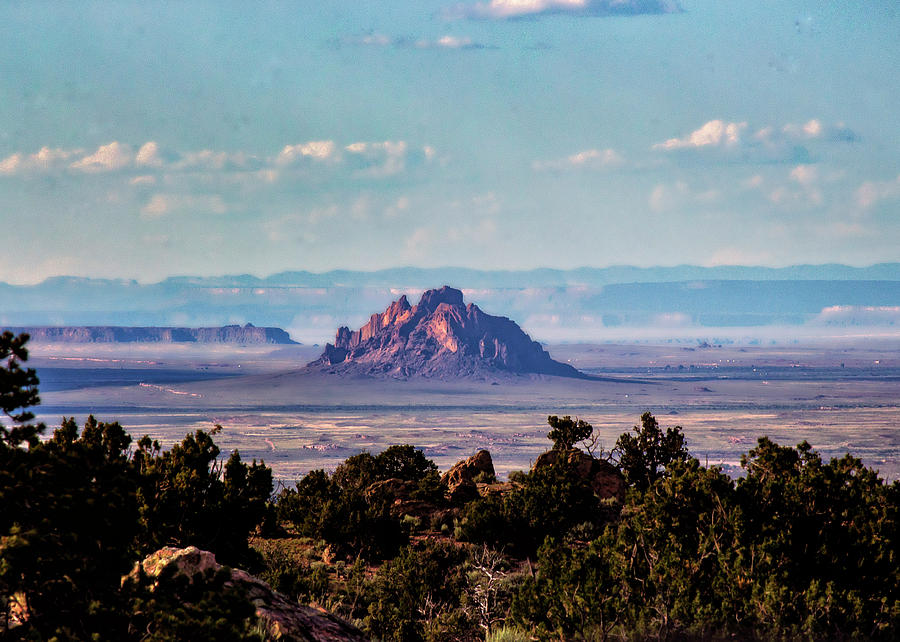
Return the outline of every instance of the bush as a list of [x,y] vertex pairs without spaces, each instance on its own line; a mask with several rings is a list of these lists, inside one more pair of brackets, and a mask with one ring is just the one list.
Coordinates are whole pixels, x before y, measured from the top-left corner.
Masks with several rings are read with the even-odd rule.
[[640,491],[646,490],[657,480],[664,476],[669,465],[675,462],[685,462],[691,457],[685,445],[684,435],[680,426],[669,428],[663,432],[654,416],[646,411],[641,417],[641,426],[633,426],[633,435],[625,433],[620,436],[612,452],[612,458],[630,486]]
[[380,479],[398,478],[407,481],[419,481],[424,479],[429,475],[435,475],[439,472],[433,461],[427,459],[422,451],[417,449],[410,445],[394,445],[385,450],[374,459]]
[[427,542],[420,547],[405,547],[395,559],[386,563],[378,572],[371,585],[368,610],[365,623],[368,632],[379,639],[403,642],[430,639],[471,639],[475,625],[461,608],[466,580],[464,568],[466,553],[451,544],[438,544]]
[[411,523],[404,525],[390,514],[389,498],[367,493],[367,489],[376,482],[394,479],[414,483],[410,498],[438,503],[444,502],[444,490],[435,464],[426,458],[422,452],[408,445],[393,446],[376,456],[366,453],[355,455],[344,461],[330,477],[322,470],[312,471],[301,479],[293,490],[283,490],[276,502],[276,511],[280,520],[293,524],[299,534],[325,539],[339,556],[361,555],[367,559],[377,560],[393,557],[407,542]]

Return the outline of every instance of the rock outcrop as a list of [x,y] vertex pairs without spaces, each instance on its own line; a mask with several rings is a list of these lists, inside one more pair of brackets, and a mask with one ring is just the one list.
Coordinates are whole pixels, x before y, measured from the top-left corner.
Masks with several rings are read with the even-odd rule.
[[411,306],[405,295],[390,305],[383,313],[371,315],[370,321],[355,332],[344,326],[338,330],[334,344],[327,344],[321,358],[307,365],[332,373],[365,376],[452,378],[486,378],[500,374],[537,374],[583,378],[587,376],[570,366],[554,361],[540,345],[528,337],[515,322],[507,318],[486,314],[473,303],[465,304],[460,290],[446,286],[440,289],[426,291],[416,306]]
[[[271,639],[287,642],[363,642],[369,640],[363,633],[351,625],[323,611],[299,604],[272,590],[269,585],[241,570],[230,569],[231,577],[224,585],[238,589],[256,608],[256,614]],[[192,546],[182,549],[167,546],[150,555],[140,563],[144,574],[152,580],[158,577],[167,568],[174,567],[176,573],[191,577],[200,576],[210,569],[216,571],[223,567],[217,563],[213,554]],[[125,579],[138,577],[138,567]]]
[[601,459],[597,459],[577,448],[566,450],[551,450],[540,454],[534,464],[534,469],[550,466],[563,461],[574,467],[578,474],[589,483],[596,495],[601,499],[616,498],[620,503],[624,502],[626,486],[625,481],[620,472],[610,463]]
[[117,326],[45,326],[0,328],[0,331],[9,331],[15,334],[28,333],[31,337],[32,342],[63,343],[219,343],[248,345],[261,344],[296,344],[283,329],[275,327],[256,327],[249,323],[243,326],[237,325],[193,328],[183,327],[139,327]]
[[489,451],[482,449],[470,457],[455,464],[441,477],[441,482],[446,485],[451,489],[464,481],[470,481],[474,482],[479,475],[481,475],[491,480],[495,480],[495,471],[493,465],[492,458]]

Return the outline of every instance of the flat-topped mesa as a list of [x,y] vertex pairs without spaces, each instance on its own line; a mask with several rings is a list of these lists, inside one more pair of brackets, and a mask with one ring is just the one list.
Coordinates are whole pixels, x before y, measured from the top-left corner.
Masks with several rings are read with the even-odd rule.
[[460,290],[445,286],[424,292],[417,306],[411,307],[405,295],[393,303],[382,314],[373,314],[368,322],[355,332],[344,326],[338,329],[334,344],[328,344],[320,358],[308,365],[330,372],[354,375],[403,377],[418,376],[445,378],[479,378],[500,373],[553,375],[580,378],[585,376],[573,367],[554,361],[540,345],[529,338],[516,323],[507,318],[486,314],[473,303],[466,305]]
[[231,325],[219,327],[201,327],[197,328],[152,326],[148,327],[106,326],[44,326],[0,327],[0,332],[7,330],[17,334],[25,333],[29,334],[33,343],[216,343],[249,345],[260,344],[296,344],[283,329],[275,327],[256,327],[249,323],[243,326]]

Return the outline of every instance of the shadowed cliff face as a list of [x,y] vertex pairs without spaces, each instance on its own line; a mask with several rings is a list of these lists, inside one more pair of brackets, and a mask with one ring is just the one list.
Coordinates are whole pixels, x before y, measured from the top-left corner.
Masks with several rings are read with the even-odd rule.
[[344,326],[338,330],[334,344],[328,344],[320,358],[308,365],[330,372],[353,375],[402,377],[419,376],[442,378],[482,378],[501,373],[524,374],[540,374],[571,377],[584,377],[582,373],[570,366],[553,361],[538,343],[533,341],[511,319],[486,314],[473,303],[465,305],[461,291],[446,286],[424,292],[417,306],[411,306],[405,295],[390,305],[383,313],[371,315],[370,321],[355,332]]

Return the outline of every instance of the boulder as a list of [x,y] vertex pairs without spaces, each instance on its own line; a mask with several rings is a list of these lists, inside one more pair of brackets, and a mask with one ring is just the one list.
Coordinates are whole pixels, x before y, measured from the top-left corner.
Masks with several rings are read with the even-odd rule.
[[482,474],[493,479],[495,474],[491,456],[489,451],[482,449],[469,458],[458,462],[442,476],[441,483],[447,486],[451,502],[457,505],[470,501],[479,496],[479,488],[474,479]]
[[489,497],[502,498],[517,488],[517,484],[513,482],[497,482],[492,484],[477,484],[479,494],[483,497]]
[[476,499],[479,495],[479,491],[476,483],[468,479],[464,479],[449,489],[449,498],[452,504],[456,505],[460,505]]
[[[256,608],[256,614],[270,639],[288,642],[362,642],[368,639],[363,633],[351,625],[322,610],[298,604],[271,589],[267,583],[239,569],[229,569],[231,576],[225,586],[237,588]],[[223,567],[216,562],[214,554],[192,546],[185,548],[166,547],[153,553],[139,563],[145,575],[152,579],[157,578],[165,569],[174,566],[176,573],[192,577],[201,575],[209,569],[217,570]],[[136,579],[139,573],[138,566],[122,580]]]
[[392,503],[409,499],[411,493],[415,487],[415,483],[396,478],[389,478],[389,479],[378,481],[373,483],[366,488],[364,492],[367,501],[371,502],[379,499],[386,500]]
[[458,484],[464,480],[474,481],[477,476],[482,473],[492,478],[496,475],[495,474],[491,456],[489,451],[482,449],[477,452],[472,456],[464,460],[458,462],[448,471],[441,477],[441,482],[451,488]]
[[559,462],[563,461],[574,467],[580,476],[589,482],[595,494],[601,499],[615,498],[620,502],[624,502],[626,486],[623,476],[613,465],[604,460],[595,458],[577,448],[566,450],[551,450],[539,455],[534,465],[534,469],[553,465]]

